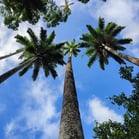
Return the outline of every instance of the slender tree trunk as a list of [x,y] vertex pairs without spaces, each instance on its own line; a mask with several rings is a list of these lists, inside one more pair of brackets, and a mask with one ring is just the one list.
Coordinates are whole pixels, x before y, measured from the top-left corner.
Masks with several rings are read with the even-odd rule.
[[127,55],[119,52],[105,45],[103,45],[107,51],[111,52],[111,53],[124,59],[138,66],[139,66],[139,58],[137,58],[130,56]]
[[4,74],[0,75],[0,83],[4,82],[6,80],[11,76],[17,72],[29,63],[34,61],[37,59],[34,57],[30,59],[21,64],[20,64],[14,68],[9,70],[10,71],[5,72]]
[[4,59],[17,54],[23,51],[23,49],[19,49],[14,52],[4,56],[0,56],[0,60]]
[[76,91],[74,78],[72,68],[71,56],[70,54],[68,61],[66,65],[66,71],[64,83],[64,87],[63,102],[61,118],[60,127],[59,135],[59,139],[84,139],[83,131],[81,121],[79,109],[77,97]]

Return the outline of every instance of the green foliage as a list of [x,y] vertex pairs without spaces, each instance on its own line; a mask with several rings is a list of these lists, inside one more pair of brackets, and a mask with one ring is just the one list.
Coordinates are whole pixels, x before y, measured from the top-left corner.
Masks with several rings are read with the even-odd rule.
[[112,58],[120,64],[125,64],[124,60],[118,56],[105,49],[105,45],[113,49],[113,50],[120,51],[118,50],[122,51],[125,50],[125,47],[121,46],[124,44],[128,44],[131,43],[132,39],[127,38],[123,39],[116,38],[117,36],[125,27],[121,26],[118,26],[116,23],[110,22],[106,25],[105,26],[104,18],[99,17],[98,23],[98,27],[97,28],[93,28],[91,25],[87,25],[87,28],[89,32],[90,33],[82,34],[81,40],[83,40],[82,47],[83,47],[87,48],[86,53],[89,58],[88,66],[91,67],[94,62],[98,59],[101,69],[105,70],[105,65],[108,65],[108,58],[110,57]]
[[121,78],[123,78],[129,81],[133,86],[133,90],[131,95],[127,97],[125,93],[121,93],[121,94],[117,96],[115,95],[111,97],[110,98],[110,99],[114,105],[115,104],[119,106],[122,106],[125,110],[125,112],[123,116],[124,120],[124,122],[122,123],[114,122],[110,120],[106,122],[101,123],[96,122],[96,125],[94,129],[95,133],[95,138],[102,139],[138,139],[139,135],[139,124],[138,126],[139,120],[139,81],[139,73],[136,74],[136,76],[133,76],[133,71],[134,73],[133,67],[129,67],[125,66],[127,67],[122,67],[120,68],[120,72]]
[[97,121],[96,123],[96,127],[95,125],[94,132],[97,134],[93,137],[95,138],[100,139],[127,139],[123,137],[125,137],[123,134],[123,128],[121,123],[111,121],[110,119],[108,122],[104,122],[101,124],[100,125]]
[[77,0],[80,1],[83,3],[87,3],[91,0]]
[[[91,0],[77,0],[79,1],[86,4],[87,3]],[[106,2],[106,0],[101,0],[104,2]]]
[[68,54],[73,55],[76,57],[80,51],[79,47],[80,45],[81,44],[76,44],[75,39],[74,39],[70,42],[72,43],[70,43],[66,41],[65,44],[64,49],[63,47],[64,51],[64,55]]
[[23,59],[23,62],[19,63],[21,64],[25,62],[27,62],[25,61],[34,57],[36,58],[35,62],[27,63],[24,67],[19,73],[20,76],[24,75],[29,69],[33,67],[33,72],[32,77],[34,81],[37,78],[40,68],[43,68],[46,78],[50,73],[54,78],[57,76],[57,73],[55,69],[57,66],[57,64],[61,65],[65,64],[64,60],[63,59],[63,52],[62,48],[64,44],[65,43],[59,43],[57,44],[53,43],[53,41],[55,37],[55,32],[53,31],[48,37],[46,33],[46,32],[47,31],[42,28],[41,27],[40,35],[40,39],[38,39],[34,32],[29,28],[27,31],[30,37],[30,39],[27,38],[20,35],[18,35],[15,37],[17,42],[23,45],[24,45],[24,51],[20,57],[18,58]]
[[68,13],[63,9],[57,5],[56,4],[53,0],[20,0],[22,1],[16,0],[11,0],[13,1],[5,0],[1,0],[0,10],[0,14],[4,17],[4,21],[5,25],[6,25],[10,28],[14,29],[15,31],[18,27],[20,22],[28,21],[29,23],[33,24],[33,25],[37,23],[41,17],[42,17],[45,22],[47,22],[47,26],[49,27],[53,27],[59,24],[59,22],[65,22],[67,19],[70,13]]

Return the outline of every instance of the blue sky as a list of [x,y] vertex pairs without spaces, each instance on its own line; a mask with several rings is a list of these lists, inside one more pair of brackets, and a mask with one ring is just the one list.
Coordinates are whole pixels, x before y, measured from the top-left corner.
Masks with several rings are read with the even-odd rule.
[[[34,83],[31,78],[31,70],[24,77],[20,77],[16,74],[0,85],[0,138],[3,139],[57,139],[58,135],[62,100],[63,86],[65,70],[65,66],[56,68],[59,75],[55,81],[51,77],[45,78],[42,71],[37,79]],[[77,90],[82,121],[83,125],[84,133],[86,139],[92,139],[93,133],[94,120],[101,122],[105,121],[109,119],[122,122],[122,114],[123,110],[111,104],[107,97],[124,92],[130,95],[132,87],[128,82],[120,78],[118,72],[120,65],[111,59],[109,64],[104,71],[101,70],[97,62],[89,69],[87,66],[88,58],[84,55],[84,51],[82,51],[77,58],[73,58],[73,67]],[[87,33],[86,24],[90,24],[95,27],[97,23],[98,16],[105,17],[106,23],[112,21],[120,25],[127,26],[121,34],[121,37],[129,37],[133,38],[133,44],[128,46],[125,52],[126,53],[133,56],[139,57],[139,30],[138,26],[139,22],[139,2],[136,0],[109,0],[105,3],[98,0],[90,0],[88,4],[84,5],[76,1],[74,3],[71,7],[72,11],[72,14],[69,18],[67,23],[63,23],[56,28],[48,29],[48,33],[55,29],[56,33],[56,37],[55,41],[59,42],[67,40],[71,41],[74,37],[78,43],[82,33]],[[14,36],[18,33],[22,35],[26,35],[26,31],[28,27],[33,28],[35,32],[39,34],[40,26],[46,27],[43,23],[39,22],[36,26],[32,26],[27,23],[22,23],[18,31],[14,32],[4,26],[0,18],[0,56],[13,52],[20,47],[22,47],[15,42]],[[17,65],[19,61],[18,61],[17,57],[12,57],[8,59],[0,61],[0,74]],[[58,4],[62,4],[64,0],[57,0]],[[138,71],[138,67],[136,65],[134,70]],[[68,60],[66,56],[64,60]],[[128,63],[129,65],[133,64]]]

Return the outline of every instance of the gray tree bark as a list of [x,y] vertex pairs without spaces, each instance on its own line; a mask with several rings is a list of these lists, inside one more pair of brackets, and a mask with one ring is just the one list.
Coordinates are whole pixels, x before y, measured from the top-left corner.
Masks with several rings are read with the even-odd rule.
[[63,102],[61,118],[60,126],[59,137],[58,139],[84,139],[83,131],[81,121],[79,109],[77,97],[76,91],[74,78],[73,73],[72,66],[71,57],[70,55],[67,63],[66,66],[66,73],[64,83],[64,87]]
[[103,45],[106,50],[117,56],[119,56],[119,57],[124,59],[138,66],[139,66],[139,58],[137,58],[130,56],[127,55],[119,52],[115,50],[114,50],[111,48],[105,45]]
[[0,60],[4,59],[17,54],[23,51],[23,49],[19,49],[15,51],[15,52],[8,54],[4,56],[0,56]]
[[4,82],[6,80],[11,76],[17,72],[25,66],[27,65],[25,64],[29,64],[27,63],[32,62],[36,60],[36,58],[34,57],[30,59],[29,59],[23,63],[21,64],[20,64],[14,68],[13,68],[1,75],[0,76],[0,83]]

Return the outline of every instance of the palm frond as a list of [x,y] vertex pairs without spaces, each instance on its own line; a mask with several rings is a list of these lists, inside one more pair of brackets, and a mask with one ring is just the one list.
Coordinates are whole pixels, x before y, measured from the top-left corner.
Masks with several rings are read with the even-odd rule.
[[117,26],[117,24],[113,22],[109,22],[106,27],[105,31],[107,34],[111,34],[113,31]]
[[38,45],[38,41],[37,37],[31,28],[28,28],[27,33],[28,33],[30,37],[32,42],[33,42],[34,46],[37,46]]
[[35,81],[38,76],[41,64],[36,62],[34,65],[34,67],[32,77],[33,81]]
[[118,42],[120,44],[130,44],[133,40],[130,38],[125,38],[123,39],[119,39]]
[[25,46],[29,46],[31,44],[28,38],[26,37],[24,37],[20,35],[16,35],[15,38],[16,38],[16,42],[17,42]]
[[105,26],[104,19],[104,18],[99,17],[98,26],[101,31],[103,31]]
[[[82,37],[80,39],[87,42],[88,43],[91,39],[91,41],[94,40],[93,36],[92,35],[87,33],[88,34],[82,34]],[[82,44],[84,44],[83,42]]]
[[49,71],[47,66],[43,66],[43,70],[45,74],[45,77],[48,77],[49,75]]
[[116,28],[112,31],[111,35],[114,37],[118,35],[125,27],[126,26],[119,26],[115,27]]
[[20,71],[19,72],[19,76],[23,76],[31,67],[32,63],[28,63],[28,65],[27,63],[25,67],[24,65],[24,68]]
[[52,66],[50,69],[50,72],[53,78],[55,79],[58,75],[56,71]]
[[98,36],[96,31],[91,25],[87,25],[87,27],[89,31],[94,38],[98,38],[96,37]]
[[[82,42],[80,43],[79,44],[79,48],[87,48],[91,46],[86,42]],[[80,37],[80,39],[81,39],[81,38]]]
[[51,44],[55,37],[55,32],[54,31],[48,36],[47,40],[47,44]]
[[97,55],[95,51],[93,54],[92,52],[92,54],[89,58],[88,64],[87,64],[89,68],[90,68],[95,61],[96,61],[97,57]]
[[105,67],[104,58],[101,54],[99,57],[99,64],[101,69],[104,70],[105,69],[104,65]]
[[57,49],[60,49],[64,47],[65,42],[62,42],[55,45],[56,50]]
[[90,56],[91,55],[93,54],[91,53],[96,53],[96,51],[97,51],[95,47],[91,47],[86,50],[86,55]]
[[126,49],[126,48],[120,45],[116,45],[116,49],[119,50],[121,50],[122,51]]
[[64,50],[64,55],[67,55],[69,53],[69,49],[65,51]]
[[41,27],[40,36],[41,41],[44,41],[47,37],[47,31],[45,30]]

